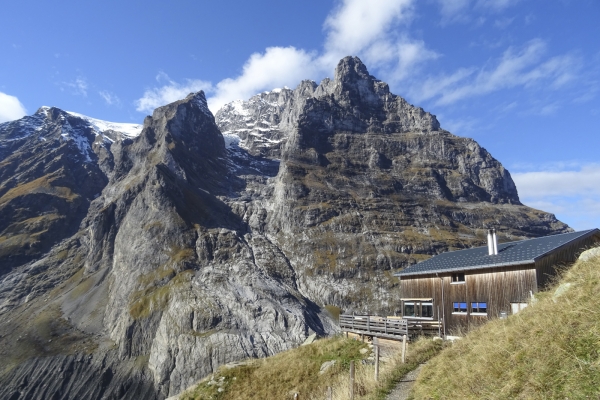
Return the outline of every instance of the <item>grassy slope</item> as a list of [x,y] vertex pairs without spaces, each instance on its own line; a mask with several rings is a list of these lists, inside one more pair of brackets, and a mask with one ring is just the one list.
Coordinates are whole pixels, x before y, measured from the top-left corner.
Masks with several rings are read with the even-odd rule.
[[536,295],[537,301],[521,312],[504,320],[494,320],[474,331],[430,361],[422,371],[414,387],[412,395],[415,399],[491,399],[600,398],[600,256],[585,262],[579,261],[564,274],[560,282],[548,291]]
[[[356,399],[383,399],[397,381],[407,372],[417,367],[419,363],[424,361],[437,353],[442,343],[426,340],[419,341],[409,346],[409,356],[406,364],[401,364],[398,356],[380,366],[380,382],[373,381],[374,366],[361,364],[360,360],[368,357],[369,353],[361,354],[359,350],[368,348],[367,344],[338,336],[317,341],[312,344],[281,353],[269,358],[251,361],[247,364],[228,369],[222,367],[218,373],[204,380],[181,396],[182,400],[216,399],[238,400],[249,399],[292,399],[295,392],[299,393],[301,399],[324,399],[328,385],[332,387],[334,400],[348,398],[349,386],[348,381],[350,360],[355,360],[356,370],[355,387]],[[318,373],[323,362],[336,359],[336,364],[322,375]]]

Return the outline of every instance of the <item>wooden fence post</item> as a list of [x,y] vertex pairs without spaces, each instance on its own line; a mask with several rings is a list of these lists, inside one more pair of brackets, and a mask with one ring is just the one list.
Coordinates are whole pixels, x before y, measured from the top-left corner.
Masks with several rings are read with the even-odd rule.
[[332,388],[329,386],[327,389],[327,400],[332,400],[333,396],[332,398]]
[[373,342],[374,342],[375,352],[375,381],[378,381],[379,375],[379,360],[380,352],[379,345],[379,341],[377,337],[374,337]]
[[402,346],[402,363],[405,363],[406,351],[406,344],[407,336],[405,335],[403,335]]
[[350,391],[349,396],[350,394],[350,400],[353,400],[354,398],[354,390],[355,374],[355,370],[354,361],[350,361]]

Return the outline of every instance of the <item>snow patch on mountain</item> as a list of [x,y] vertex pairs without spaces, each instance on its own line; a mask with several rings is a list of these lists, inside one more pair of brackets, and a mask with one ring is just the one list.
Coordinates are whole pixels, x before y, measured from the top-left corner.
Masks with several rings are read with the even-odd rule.
[[233,134],[228,132],[223,132],[222,134],[224,139],[226,148],[229,149],[233,147],[239,147],[240,145],[240,138],[237,134]]
[[143,126],[142,124],[124,123],[119,123],[106,121],[93,118],[74,112],[66,111],[68,114],[82,119],[89,123],[97,134],[100,134],[108,130],[111,130],[122,133],[125,136],[129,138],[137,137],[141,133]]

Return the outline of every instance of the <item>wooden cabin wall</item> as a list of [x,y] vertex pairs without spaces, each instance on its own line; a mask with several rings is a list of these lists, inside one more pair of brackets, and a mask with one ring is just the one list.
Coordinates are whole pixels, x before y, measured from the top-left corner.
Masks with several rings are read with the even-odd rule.
[[435,276],[426,276],[428,277],[410,278],[401,278],[400,284],[401,298],[434,298],[434,319],[438,320],[438,311],[437,306],[440,306],[440,314],[442,314],[442,306],[441,301],[442,297],[441,284],[441,279]]
[[556,276],[556,268],[565,265],[575,262],[580,253],[584,250],[600,243],[600,235],[594,235],[567,245],[548,255],[539,260],[536,261],[537,279],[539,290],[543,290],[548,284],[552,282],[553,277]]
[[[415,278],[405,277],[401,278],[401,298],[434,298],[434,319],[437,319],[437,306],[440,306],[440,316],[445,316],[446,330],[449,335],[462,327],[467,328],[485,321],[490,318],[498,318],[501,311],[511,313],[511,303],[526,302],[530,299],[530,291],[535,293],[537,289],[535,264],[510,268],[499,268],[469,271],[465,271],[465,283],[451,283],[451,274]],[[488,306],[487,317],[471,315],[471,302],[486,302]],[[468,311],[466,315],[453,313],[453,302],[468,302]],[[442,281],[443,280],[444,303],[442,306]]]

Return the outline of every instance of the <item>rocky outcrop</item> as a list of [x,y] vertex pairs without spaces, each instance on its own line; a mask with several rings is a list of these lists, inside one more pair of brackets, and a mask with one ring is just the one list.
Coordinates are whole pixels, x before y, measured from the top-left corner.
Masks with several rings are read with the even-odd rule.
[[474,140],[458,137],[440,128],[436,117],[390,93],[387,85],[371,76],[357,57],[342,59],[332,80],[302,82],[297,88],[262,93],[245,102],[232,102],[212,117],[202,91],[155,110],[136,137],[126,128],[45,107],[32,116],[0,126],[0,261],[5,259],[0,275],[0,328],[0,356],[5,362],[0,374],[1,398],[166,398],[214,371],[219,365],[251,357],[264,357],[300,344],[312,334],[326,335],[337,330],[326,309],[396,313],[401,295],[390,273],[445,250],[483,244],[487,227],[494,226],[504,238],[534,237],[569,230],[555,216],[522,205],[509,172]]
[[[280,123],[269,127],[280,139],[280,167],[277,175],[261,190],[272,194],[268,202],[259,199],[244,206],[253,213],[266,216],[260,226],[284,252],[297,272],[301,290],[319,304],[331,304],[349,311],[392,313],[397,312],[399,293],[391,272],[441,252],[485,243],[485,228],[495,226],[507,241],[562,232],[569,228],[549,214],[523,206],[509,172],[474,140],[455,136],[441,128],[435,116],[409,104],[402,98],[390,93],[387,85],[371,76],[357,57],[347,57],[337,66],[334,80],[326,79],[318,85],[310,81],[303,82],[293,91],[288,89],[259,95],[248,101],[225,107],[217,114],[217,122],[239,119],[240,110],[250,110],[259,99],[269,98],[278,107],[270,109]],[[254,127],[263,114],[249,111],[244,115],[244,123]],[[252,144],[241,136],[240,147],[253,152]]]
[[[25,333],[28,343],[38,346],[55,341],[53,349],[43,350],[19,364],[25,349],[8,347],[9,334],[4,339],[5,357],[17,364],[7,375],[11,382],[22,382],[23,374],[39,376],[37,381],[26,380],[36,387],[57,378],[50,369],[71,361],[46,359],[72,354],[76,358],[81,356],[81,349],[64,346],[64,351],[57,352],[60,342],[89,342],[90,360],[104,360],[81,369],[79,377],[94,366],[100,368],[99,376],[113,375],[105,390],[89,393],[92,398],[113,397],[152,386],[156,399],[176,393],[222,364],[248,357],[263,357],[292,347],[314,332],[323,335],[335,329],[319,307],[303,296],[297,288],[295,272],[279,249],[259,233],[252,233],[247,225],[221,198],[231,196],[244,184],[228,170],[225,142],[207,106],[202,92],[159,109],[146,119],[142,133],[134,140],[120,140],[111,145],[112,162],[107,174],[108,183],[90,203],[78,231],[69,244],[61,243],[45,258],[12,271],[3,283],[2,303],[7,316],[44,298],[44,309],[51,309],[60,326],[50,327],[29,319],[19,320],[14,329]],[[27,282],[44,280],[40,272],[57,277],[53,290],[23,290]],[[41,393],[39,389],[9,384],[1,392],[9,397],[20,393]],[[78,396],[85,389],[75,384],[59,389],[65,398]],[[137,373],[129,373],[132,363],[139,367]],[[39,337],[36,331],[50,331],[45,337]]]

